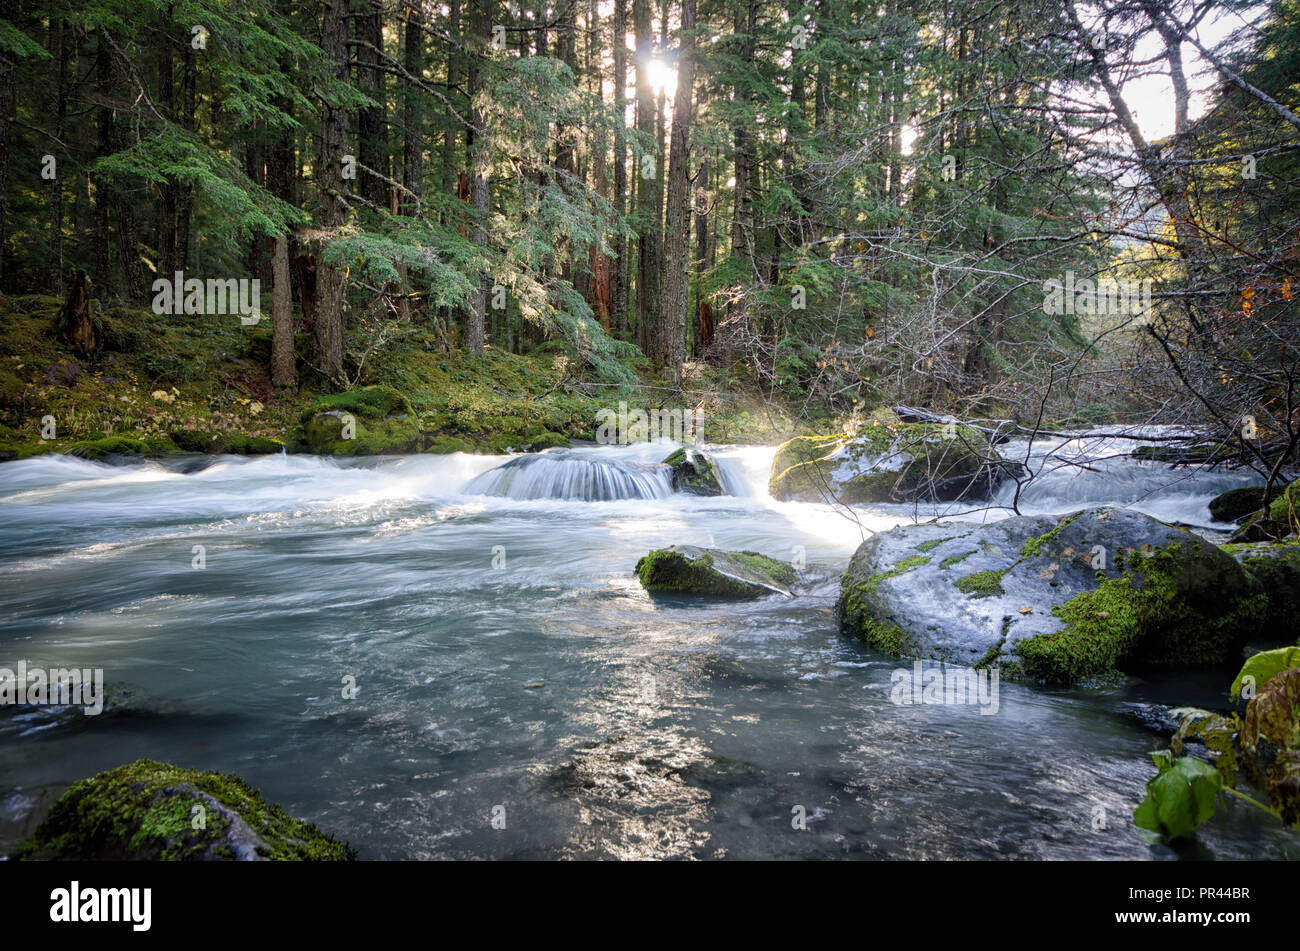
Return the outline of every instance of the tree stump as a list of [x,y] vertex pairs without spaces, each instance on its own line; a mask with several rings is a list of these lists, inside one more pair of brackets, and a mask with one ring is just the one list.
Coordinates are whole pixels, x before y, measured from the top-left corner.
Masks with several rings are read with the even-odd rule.
[[101,351],[103,344],[103,331],[93,315],[91,296],[91,284],[84,271],[77,271],[67,297],[58,317],[57,328],[58,339],[81,357],[94,357]]

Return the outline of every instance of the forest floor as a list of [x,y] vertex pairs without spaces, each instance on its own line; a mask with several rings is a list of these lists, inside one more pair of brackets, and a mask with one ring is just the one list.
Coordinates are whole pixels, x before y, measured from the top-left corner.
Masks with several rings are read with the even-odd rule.
[[[316,412],[349,407],[308,368],[310,333],[298,334],[299,387],[273,388],[269,372],[271,331],[269,319],[245,328],[228,317],[178,317],[118,306],[100,313],[104,349],[91,360],[77,356],[57,339],[54,326],[62,301],[46,296],[0,297],[0,461],[56,451],[100,460],[111,454],[159,455],[178,451],[239,452],[313,451],[304,439],[304,424]],[[413,324],[366,358],[353,387],[384,386],[402,396],[417,437],[403,445],[338,444],[338,452],[402,451],[499,453],[511,448],[541,448],[594,438],[602,408],[683,408],[683,401],[645,366],[631,367],[640,383],[614,387],[583,376],[561,352],[543,349],[526,356],[491,349],[481,359],[450,347],[432,330]],[[835,428],[833,419],[797,419],[790,408],[766,397],[738,368],[732,372],[700,363],[688,367],[685,407],[703,414],[702,439],[714,443],[776,444],[798,433]]]

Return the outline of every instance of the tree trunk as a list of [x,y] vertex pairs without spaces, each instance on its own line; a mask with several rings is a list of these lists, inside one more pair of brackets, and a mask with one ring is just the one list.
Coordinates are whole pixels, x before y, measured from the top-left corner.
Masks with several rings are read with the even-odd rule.
[[[53,79],[50,90],[50,130],[53,143],[62,142],[66,113],[66,78],[69,55],[68,31],[62,19],[51,15],[49,26]],[[49,182],[49,223],[50,227],[49,254],[46,283],[50,293],[57,295],[62,294],[63,274],[63,205],[62,177],[57,173]],[[62,173],[67,174],[70,164],[64,155]]]
[[275,386],[296,386],[296,372],[294,354],[294,334],[291,285],[289,263],[289,235],[280,235],[274,239],[273,267],[272,354],[272,381]]
[[[313,328],[319,369],[329,382],[340,384],[344,382],[343,367],[347,275],[344,267],[326,261],[319,253],[316,274],[316,310]],[[331,231],[346,222],[347,212],[343,196],[342,159],[347,150],[348,114],[333,102],[325,101],[321,128],[320,145],[314,174],[319,194],[319,224],[325,232]],[[324,0],[321,27],[321,47],[340,81],[347,82],[348,74],[346,0]],[[321,240],[322,247],[329,238]]]
[[[658,156],[643,156],[636,164],[636,183],[638,218],[637,301],[638,324],[636,330],[637,341],[643,351],[649,351],[651,322],[658,307],[659,241],[660,230],[659,209],[660,173]],[[653,92],[648,73],[652,39],[649,0],[633,0],[633,13],[637,70],[635,128],[645,136],[653,136],[655,126]]]
[[[615,0],[613,19],[613,63],[614,99],[617,121],[615,129],[613,165],[615,207],[620,221],[626,216],[628,183],[626,163],[627,147],[625,127],[627,70],[626,43],[626,0]],[[613,334],[622,339],[626,339],[628,295],[627,238],[620,233],[614,236],[614,259],[610,283]]]
[[[358,85],[366,95],[377,102],[377,106],[360,109],[358,114],[359,164],[389,178],[388,153],[385,137],[386,115],[384,74],[378,67],[380,60],[379,50],[383,49],[382,10],[376,0],[359,0],[357,14],[354,18],[356,38],[365,44],[356,47],[357,76]],[[359,192],[370,203],[381,208],[389,206],[386,197],[389,187],[384,179],[363,171],[359,177]]]
[[[489,239],[485,224],[490,205],[490,185],[492,142],[485,124],[485,117],[477,106],[471,108],[471,210],[473,217],[473,239],[479,246],[486,247]],[[488,2],[476,6],[471,19],[474,49],[469,60],[469,97],[473,104],[482,83],[482,57],[490,47],[490,35],[494,3]],[[486,313],[491,276],[485,272],[480,275],[472,295],[466,324],[465,347],[472,356],[484,356]]]
[[664,364],[671,369],[675,383],[680,387],[685,354],[688,302],[688,268],[691,231],[690,224],[690,207],[689,138],[693,107],[695,0],[683,0],[681,12],[680,55],[672,122],[665,234],[663,302],[660,339],[660,351]]

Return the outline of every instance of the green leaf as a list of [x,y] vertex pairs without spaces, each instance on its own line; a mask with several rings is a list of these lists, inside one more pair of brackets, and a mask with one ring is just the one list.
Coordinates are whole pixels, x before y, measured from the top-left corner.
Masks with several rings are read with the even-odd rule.
[[1190,756],[1179,758],[1170,765],[1163,765],[1158,775],[1147,782],[1147,795],[1134,812],[1134,823],[1140,828],[1170,840],[1188,837],[1214,814],[1217,795],[1221,788],[1221,778],[1217,770],[1200,760]]
[[1238,700],[1248,677],[1253,678],[1250,682],[1256,692],[1276,674],[1285,670],[1300,667],[1300,647],[1286,647],[1255,654],[1246,661],[1233,683],[1230,692],[1231,699]]

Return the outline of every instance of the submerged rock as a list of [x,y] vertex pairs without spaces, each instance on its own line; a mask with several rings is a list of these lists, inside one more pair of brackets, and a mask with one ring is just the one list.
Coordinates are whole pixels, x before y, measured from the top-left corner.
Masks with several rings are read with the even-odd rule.
[[842,630],[885,652],[984,667],[996,665],[1007,674],[1062,684],[1112,678],[1128,667],[1187,667],[1212,665],[1234,658],[1265,616],[1266,600],[1261,585],[1227,554],[1192,533],[1132,511],[1102,508],[1056,517],[1016,517],[985,525],[904,525],[866,540],[855,554],[844,577],[838,607]]
[[672,470],[672,487],[674,491],[699,496],[720,496],[725,494],[715,460],[705,452],[694,448],[684,447],[673,453],[661,462]]
[[774,457],[769,487],[771,497],[783,501],[832,501],[848,504],[922,499],[944,501],[987,498],[1005,478],[1013,478],[1024,471],[1022,465],[999,458],[982,432],[959,424],[908,424],[876,419],[850,435],[822,437],[797,437],[780,446]]
[[674,546],[668,549],[654,550],[638,561],[635,569],[643,586],[651,592],[695,593],[727,598],[752,598],[774,593],[793,596],[791,588],[797,577],[795,570],[788,564],[751,551],[731,551],[691,546]]
[[268,803],[238,777],[184,768],[148,760],[140,760],[73,784],[56,802],[31,839],[18,848],[12,857],[19,860],[296,860],[335,861],[355,859],[355,851],[320,831],[315,825],[292,818],[278,806]]

